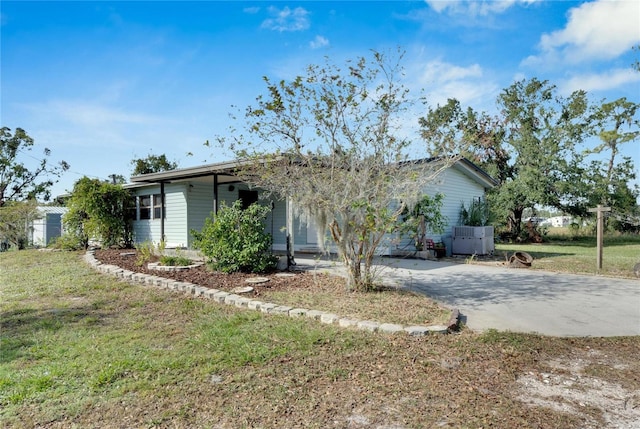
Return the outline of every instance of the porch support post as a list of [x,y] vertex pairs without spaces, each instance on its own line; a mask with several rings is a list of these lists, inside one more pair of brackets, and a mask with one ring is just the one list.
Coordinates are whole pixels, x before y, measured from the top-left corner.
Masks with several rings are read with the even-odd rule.
[[293,210],[293,205],[290,198],[288,196],[286,200],[287,210],[286,220],[287,230],[286,240],[287,256],[287,266],[288,270],[291,266],[296,264],[294,258],[295,251],[294,248],[295,247],[294,240],[294,233]]
[[160,235],[162,242],[166,241],[165,232],[165,182],[160,182],[161,207],[160,208]]
[[218,193],[218,174],[214,174],[213,179],[214,183],[213,184],[213,209],[214,215],[218,216],[217,215],[218,211],[218,205],[219,207],[218,200],[219,196]]

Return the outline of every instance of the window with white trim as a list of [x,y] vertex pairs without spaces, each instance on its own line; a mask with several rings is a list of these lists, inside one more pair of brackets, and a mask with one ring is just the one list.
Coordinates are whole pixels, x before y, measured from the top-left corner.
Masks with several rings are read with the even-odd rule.
[[[153,197],[153,205],[154,209],[153,216],[154,219],[160,219],[162,216],[162,194],[154,194]],[[166,219],[166,214],[165,217]]]

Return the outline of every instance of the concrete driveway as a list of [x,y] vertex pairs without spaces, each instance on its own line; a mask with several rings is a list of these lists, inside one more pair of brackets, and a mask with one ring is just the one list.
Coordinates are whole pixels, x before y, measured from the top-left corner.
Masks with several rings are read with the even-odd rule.
[[[385,267],[382,273],[388,283],[423,293],[451,308],[459,309],[467,326],[478,331],[489,329],[559,336],[619,336],[640,335],[640,280],[563,274],[494,266],[459,264],[408,259],[382,258],[381,263]],[[296,261],[301,267],[343,272],[345,268],[334,262],[296,256]]]

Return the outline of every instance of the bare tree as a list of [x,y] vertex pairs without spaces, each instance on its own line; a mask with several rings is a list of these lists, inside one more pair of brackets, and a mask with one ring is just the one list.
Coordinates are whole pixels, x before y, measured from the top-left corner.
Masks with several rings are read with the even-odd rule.
[[238,166],[247,181],[279,196],[290,198],[303,215],[315,222],[318,227],[320,243],[324,243],[327,236],[331,238],[348,270],[348,287],[362,292],[376,287],[373,259],[386,235],[397,230],[399,218],[406,207],[412,207],[421,197],[425,187],[451,160],[445,159],[429,162],[424,161],[426,154],[408,153],[410,142],[401,121],[411,105],[406,88],[400,83],[402,53],[396,57],[397,61],[389,61],[383,54],[374,52],[371,58],[359,58],[341,67],[326,61],[323,66],[312,65],[307,68],[306,75],[287,81],[273,82],[265,76],[267,93],[257,97],[255,106],[249,106],[239,120],[243,133],[234,132],[231,140],[219,139],[224,146],[232,149],[237,157],[245,161]]

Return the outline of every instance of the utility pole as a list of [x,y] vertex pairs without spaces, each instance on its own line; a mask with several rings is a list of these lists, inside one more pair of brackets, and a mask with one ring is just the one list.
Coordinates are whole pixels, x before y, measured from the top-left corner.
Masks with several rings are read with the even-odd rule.
[[595,208],[588,209],[589,212],[593,212],[597,213],[597,271],[599,274],[602,269],[603,251],[603,241],[604,219],[604,212],[612,211],[610,207],[604,207],[601,205],[599,205]]

